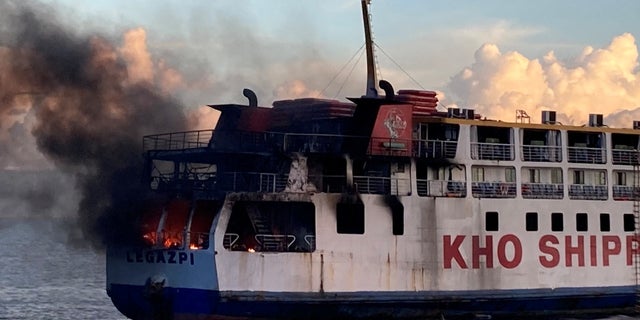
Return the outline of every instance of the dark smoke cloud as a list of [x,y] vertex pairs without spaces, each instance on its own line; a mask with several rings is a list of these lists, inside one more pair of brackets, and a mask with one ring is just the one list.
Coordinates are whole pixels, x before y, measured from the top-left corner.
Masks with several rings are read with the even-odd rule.
[[[1,1],[0,6],[0,95],[0,121],[11,113],[17,92],[32,92],[35,121],[32,132],[39,150],[60,169],[74,176],[80,196],[77,220],[85,238],[97,247],[128,240],[137,235],[136,224],[145,190],[140,183],[142,170],[141,137],[146,134],[185,129],[185,119],[179,102],[166,95],[151,81],[132,81],[125,62],[119,56],[116,48],[105,35],[94,34],[90,35],[81,34],[64,25],[56,11],[39,3],[19,1]],[[47,196],[36,192],[33,197]]]

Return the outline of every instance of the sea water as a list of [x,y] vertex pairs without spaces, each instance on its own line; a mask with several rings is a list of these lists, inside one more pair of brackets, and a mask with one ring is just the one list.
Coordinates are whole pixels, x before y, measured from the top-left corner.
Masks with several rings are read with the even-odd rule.
[[[20,218],[0,218],[0,319],[104,319],[108,320],[125,319],[112,304],[105,291],[105,259],[104,254],[80,243],[73,243],[68,240],[71,225],[60,220],[42,217]],[[607,320],[629,320],[634,318],[622,316],[608,317]]]
[[68,239],[70,225],[56,219],[40,217],[36,218],[0,218],[0,319],[118,319],[125,319],[112,304],[106,293],[105,284],[105,255],[79,243],[70,243]]

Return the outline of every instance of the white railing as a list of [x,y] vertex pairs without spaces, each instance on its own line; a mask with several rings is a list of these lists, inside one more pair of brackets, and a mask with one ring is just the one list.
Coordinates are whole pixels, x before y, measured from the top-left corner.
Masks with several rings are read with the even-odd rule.
[[563,184],[539,183],[522,183],[521,186],[522,197],[528,199],[562,199],[564,196]]
[[514,160],[514,144],[490,143],[471,142],[471,155],[472,159],[481,160]]
[[228,249],[232,249],[235,247],[234,246],[239,239],[240,238],[239,234],[235,233],[225,233],[225,234],[223,238],[223,247]]
[[516,182],[501,182],[472,182],[472,193],[473,197],[480,198],[514,198],[516,195]]
[[316,238],[315,235],[305,235],[304,238],[305,243],[307,244],[310,252],[316,251],[315,250],[316,246],[315,242]]
[[455,158],[458,142],[456,141],[432,140],[414,140],[415,156],[421,157],[434,158]]
[[568,155],[568,161],[574,163],[606,163],[606,158],[605,150],[606,149],[602,148],[574,147],[567,147]]
[[562,162],[562,148],[559,146],[552,146],[530,145],[523,145],[521,148],[521,156],[523,161],[548,162]]
[[591,200],[607,200],[608,196],[607,192],[608,192],[606,185],[591,185],[573,184],[569,186],[569,195],[570,199]]
[[286,235],[262,234],[256,234],[254,238],[260,247],[256,247],[256,251],[260,251],[267,252],[271,251],[274,252],[282,252],[289,251],[289,249],[293,244],[296,240],[296,236],[288,234]]
[[143,151],[176,151],[207,147],[222,151],[263,152],[272,152],[276,150],[287,152],[320,153],[340,153],[345,146],[350,149],[359,148],[363,153],[396,156],[409,156],[443,158],[454,158],[458,141],[420,140],[402,139],[383,137],[355,136],[332,134],[265,132],[231,131],[221,131],[216,133],[214,138],[214,130],[198,130],[150,135],[143,137]]
[[371,176],[354,176],[353,179],[355,188],[359,193],[368,194],[380,194],[403,195],[409,195],[411,192],[410,178],[395,178]]
[[612,160],[613,164],[628,165],[640,164],[639,158],[640,160],[640,153],[638,150],[618,149],[612,149]]
[[226,172],[218,175],[217,190],[231,192],[247,191],[272,193],[281,192],[285,190],[288,178],[288,174],[265,173],[257,172]]
[[[214,130],[196,130],[150,135],[143,137],[143,151],[175,151],[209,147],[216,148],[221,150],[236,149],[249,152],[258,151],[270,152],[277,149],[287,152],[334,153],[341,152],[344,144],[364,147],[363,152],[370,154],[377,154],[411,156],[433,158],[455,158],[458,141],[430,140],[409,140],[329,134],[317,134],[270,132],[247,132],[243,131],[221,132],[222,136],[214,140]],[[472,159],[481,160],[514,160],[514,144],[471,142],[471,153]],[[562,162],[562,148],[557,146],[523,145],[521,149],[521,156],[524,161],[549,162]],[[569,146],[567,150],[569,163],[606,163],[606,149]],[[612,164],[630,165],[640,163],[640,151],[625,149],[612,149]],[[217,145],[212,145],[213,141],[217,141]]]
[[167,134],[150,135],[143,137],[143,151],[158,150],[182,150],[196,148],[207,147],[213,135],[213,130],[200,130],[196,131],[190,131],[166,133]]
[[441,180],[437,180],[417,179],[418,196],[422,196],[443,197],[466,197],[467,192],[466,181]]

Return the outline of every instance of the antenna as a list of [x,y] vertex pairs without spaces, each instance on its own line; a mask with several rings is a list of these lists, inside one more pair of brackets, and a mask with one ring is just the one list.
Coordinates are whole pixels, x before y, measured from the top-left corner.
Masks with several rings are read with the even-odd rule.
[[376,89],[377,78],[375,64],[375,59],[373,51],[373,42],[371,34],[371,29],[368,8],[370,0],[361,0],[364,26],[365,36],[365,41],[367,60],[367,85],[364,97],[378,97],[377,87]]

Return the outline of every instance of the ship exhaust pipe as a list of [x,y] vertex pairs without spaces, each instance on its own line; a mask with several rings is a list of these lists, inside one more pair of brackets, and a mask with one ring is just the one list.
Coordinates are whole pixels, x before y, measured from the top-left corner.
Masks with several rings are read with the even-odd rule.
[[379,83],[379,87],[384,90],[385,94],[385,99],[388,100],[393,100],[395,96],[394,89],[390,82],[389,82],[385,80],[380,80]]
[[252,107],[257,107],[258,105],[257,97],[254,91],[250,90],[252,89],[245,88],[243,91],[243,95],[249,100],[249,106]]

